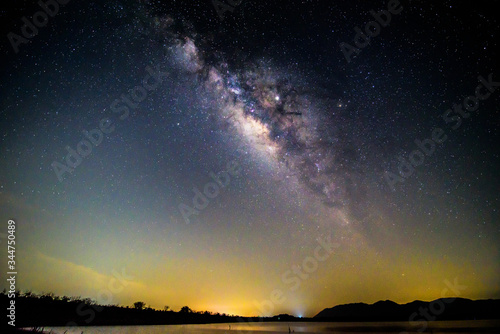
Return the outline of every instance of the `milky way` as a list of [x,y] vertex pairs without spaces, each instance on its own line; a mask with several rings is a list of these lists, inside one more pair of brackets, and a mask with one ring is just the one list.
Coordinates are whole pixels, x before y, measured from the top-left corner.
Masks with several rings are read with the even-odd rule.
[[252,143],[259,154],[278,162],[279,168],[286,168],[286,173],[297,178],[327,207],[340,208],[347,208],[353,195],[360,196],[364,165],[359,153],[348,140],[346,132],[350,126],[342,115],[345,106],[341,99],[329,97],[317,87],[315,82],[307,81],[295,67],[281,68],[275,65],[271,60],[261,59],[246,62],[238,67],[231,66],[225,61],[220,61],[213,64],[205,62],[204,56],[208,53],[199,48],[192,37],[174,33],[169,27],[177,25],[173,18],[167,17],[155,18],[155,22],[164,22],[166,26],[156,32],[164,37],[170,44],[165,46],[167,52],[173,60],[173,66],[179,66],[184,72],[196,74],[201,86],[212,95],[211,104],[216,107],[219,125],[230,124],[236,135]]

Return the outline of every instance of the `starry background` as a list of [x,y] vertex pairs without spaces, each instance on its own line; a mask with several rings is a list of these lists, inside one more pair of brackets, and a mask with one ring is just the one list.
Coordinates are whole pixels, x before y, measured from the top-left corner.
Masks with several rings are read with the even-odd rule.
[[[339,46],[342,42],[353,45],[355,30],[371,20],[370,11],[387,9],[387,2],[356,1],[334,4],[327,1],[243,1],[221,19],[211,1],[112,1],[104,2],[69,2],[26,44],[21,44],[17,54],[6,36],[10,31],[21,35],[22,16],[30,17],[41,8],[23,1],[2,10],[0,129],[0,220],[4,225],[0,241],[5,244],[8,218],[17,222],[18,289],[92,298],[104,303],[130,305],[139,299],[160,310],[165,304],[176,310],[182,307],[243,315],[266,314],[259,305],[277,289],[283,292],[285,302],[274,304],[270,313],[312,316],[324,308],[351,302],[432,300],[443,296],[448,280],[466,286],[459,295],[468,298],[500,298],[499,259],[499,91],[493,93],[454,131],[440,116],[476,90],[479,75],[499,82],[498,43],[499,22],[493,9],[497,1],[428,4],[416,1],[401,1],[402,11],[348,63]],[[417,148],[414,141],[429,138],[435,126],[443,129],[448,137],[405,181],[390,187],[385,176],[387,172],[398,174],[398,157],[406,157]],[[52,165],[56,161],[65,164],[66,146],[76,149],[85,131],[97,128],[104,117],[114,128],[73,171],[59,179]],[[211,181],[210,173],[225,171],[231,161],[241,170],[206,206],[185,220],[180,205],[193,206],[194,188],[201,189]],[[123,118],[110,107],[148,74],[148,65],[164,80]],[[331,255],[304,275],[304,260],[313,257],[321,239],[338,244]],[[118,272],[127,279],[110,297],[105,293]],[[7,252],[2,248],[1,268],[7,267]],[[299,277],[296,289],[284,277]]]

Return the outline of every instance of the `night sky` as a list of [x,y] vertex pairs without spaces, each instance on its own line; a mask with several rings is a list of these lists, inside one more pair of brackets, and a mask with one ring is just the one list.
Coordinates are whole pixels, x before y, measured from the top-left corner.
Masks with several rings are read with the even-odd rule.
[[0,11],[2,25],[0,99],[0,211],[2,254],[0,266],[7,268],[6,237],[8,219],[16,220],[17,289],[93,298],[101,303],[127,305],[139,300],[161,310],[166,304],[176,311],[186,304],[193,309],[244,315],[290,314],[308,316],[338,304],[389,299],[399,303],[453,296],[475,299],[500,298],[500,178],[499,129],[500,71],[498,64],[499,23],[494,1],[444,1],[434,4],[422,1],[207,1],[122,1],[90,2],[73,0],[55,7],[50,0],[44,17],[40,5],[16,0],[16,7]]

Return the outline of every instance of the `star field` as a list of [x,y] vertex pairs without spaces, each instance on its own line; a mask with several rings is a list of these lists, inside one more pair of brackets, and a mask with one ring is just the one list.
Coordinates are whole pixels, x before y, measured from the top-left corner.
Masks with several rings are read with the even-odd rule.
[[[461,298],[500,298],[499,263],[499,115],[498,22],[490,2],[457,4],[447,1],[435,5],[416,1],[370,3],[359,1],[336,4],[325,1],[260,2],[243,0],[224,12],[211,1],[112,1],[104,3],[66,3],[35,35],[14,47],[6,36],[1,45],[3,58],[0,85],[0,221],[16,220],[18,232],[19,289],[89,297],[99,301],[127,305],[139,300],[161,310],[165,305],[244,315],[265,314],[260,306],[277,288],[284,292],[285,302],[274,305],[273,314],[284,313],[312,316],[325,307],[354,302],[432,300],[440,297],[446,281],[457,280],[466,287]],[[3,36],[12,32],[22,37],[23,16],[30,19],[41,7],[25,4],[1,12]],[[116,272],[128,272],[130,285],[107,301],[99,294]],[[306,263],[328,239],[336,244],[331,253],[308,272]],[[392,9],[391,19],[377,34],[365,28],[377,12]],[[463,98],[478,94],[483,94],[476,109],[469,112]],[[372,36],[365,45],[357,32]],[[359,50],[346,55],[345,45]]]

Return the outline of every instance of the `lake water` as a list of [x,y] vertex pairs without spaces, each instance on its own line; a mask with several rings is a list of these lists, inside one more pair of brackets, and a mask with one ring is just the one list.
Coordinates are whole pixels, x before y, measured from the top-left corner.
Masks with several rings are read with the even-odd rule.
[[424,332],[430,333],[463,334],[467,333],[496,334],[500,333],[500,320],[479,320],[475,321],[439,321],[426,323],[412,324],[408,322],[352,322],[348,323],[344,322],[338,323],[329,322],[321,323],[299,322],[268,322],[264,323],[256,322],[229,323],[223,324],[188,325],[166,325],[144,326],[99,326],[77,327],[48,327],[44,330],[48,332],[51,330],[53,334],[97,334],[107,333],[118,334],[159,334],[168,333],[179,334],[183,333],[188,334],[198,333],[203,334],[242,333],[254,334],[277,333],[288,333],[289,329],[297,333],[393,333],[391,334],[404,332],[413,333],[420,333],[419,329],[426,327]]

